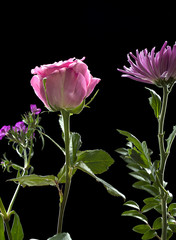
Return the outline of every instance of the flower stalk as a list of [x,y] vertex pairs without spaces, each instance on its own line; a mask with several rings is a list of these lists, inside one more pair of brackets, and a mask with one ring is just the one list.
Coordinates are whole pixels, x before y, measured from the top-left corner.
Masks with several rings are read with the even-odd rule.
[[71,182],[71,176],[70,171],[71,167],[70,160],[70,154],[69,150],[70,140],[70,113],[64,110],[62,110],[61,113],[63,118],[64,126],[64,131],[65,149],[65,155],[66,173],[66,181],[65,186],[64,193],[62,201],[60,201],[60,207],[58,220],[57,233],[62,233],[63,220],[64,216],[65,209],[67,202],[70,188]]
[[163,190],[164,188],[164,177],[166,164],[168,156],[168,152],[167,154],[165,149],[164,142],[164,125],[166,112],[168,99],[169,94],[168,85],[166,84],[164,84],[163,89],[163,98],[162,107],[160,115],[158,119],[158,139],[160,154],[160,165],[159,169],[160,181],[161,186],[160,188],[161,200],[162,218],[162,240],[167,240],[167,200],[168,194]]

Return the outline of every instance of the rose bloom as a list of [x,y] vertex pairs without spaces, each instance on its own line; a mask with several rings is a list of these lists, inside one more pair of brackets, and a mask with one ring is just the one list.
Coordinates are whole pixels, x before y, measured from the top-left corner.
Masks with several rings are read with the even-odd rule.
[[61,109],[73,109],[79,106],[83,101],[86,98],[91,94],[97,84],[99,83],[100,79],[92,77],[89,70],[87,65],[83,62],[84,58],[80,60],[73,58],[66,61],[61,61],[53,63],[54,64],[43,65],[39,67],[35,67],[31,72],[34,75],[31,80],[31,84],[36,94],[48,109],[54,111],[58,111]]
[[[176,81],[176,42],[173,47],[167,46],[167,41],[166,41],[159,52],[155,53],[155,46],[149,53],[147,49],[140,51],[136,50],[136,56],[135,56],[130,52],[127,56],[130,66],[128,69],[125,65],[123,71],[122,69],[118,69],[119,71],[123,73],[122,77],[128,77],[134,80],[147,83],[154,83],[158,85],[163,82]],[[130,57],[134,59],[135,63],[132,61]]]

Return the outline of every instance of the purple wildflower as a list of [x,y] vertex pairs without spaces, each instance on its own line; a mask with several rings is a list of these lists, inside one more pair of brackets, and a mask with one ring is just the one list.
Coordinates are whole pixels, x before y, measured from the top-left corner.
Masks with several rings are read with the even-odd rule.
[[41,109],[40,108],[36,108],[38,107],[34,104],[31,104],[30,106],[31,112],[35,114],[36,115],[38,115],[41,111]]
[[[130,52],[127,56],[129,64],[130,62],[130,66],[129,68],[125,66],[124,65],[124,70],[120,69],[117,70],[123,73],[122,77],[128,77],[134,80],[147,83],[160,83],[158,82],[163,81],[167,82],[168,80],[172,80],[176,81],[176,42],[173,47],[167,46],[167,42],[166,40],[159,52],[155,53],[155,46],[149,53],[147,49],[141,51],[140,54],[138,50],[136,50],[136,56],[135,56]],[[132,57],[135,61],[135,63],[132,61],[130,57]]]
[[25,133],[27,132],[27,128],[24,123],[23,121],[19,121],[21,122],[17,122],[13,128],[13,130],[17,132],[21,132],[21,131]]
[[3,126],[0,130],[0,140],[2,140],[2,139],[8,132],[11,128],[10,125],[6,126],[7,125]]

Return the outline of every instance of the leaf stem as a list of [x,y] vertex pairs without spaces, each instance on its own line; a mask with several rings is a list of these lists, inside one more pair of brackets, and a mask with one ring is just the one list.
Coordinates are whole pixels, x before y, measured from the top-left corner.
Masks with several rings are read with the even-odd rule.
[[62,233],[63,220],[68,197],[71,183],[70,165],[70,153],[69,149],[70,135],[70,113],[64,110],[62,110],[61,113],[63,117],[64,125],[64,130],[65,148],[65,153],[66,171],[66,180],[65,187],[64,191],[63,200],[64,201],[60,202],[60,209],[58,219],[57,233]]
[[10,203],[8,209],[7,213],[8,215],[11,211],[16,198],[19,191],[21,185],[19,184],[21,183],[19,183],[15,191]]
[[164,141],[164,125],[166,112],[168,99],[169,93],[168,87],[169,86],[165,85],[163,87],[163,96],[162,107],[160,115],[158,119],[158,139],[160,154],[160,165],[159,169],[160,175],[161,188],[160,186],[161,200],[162,218],[162,234],[161,239],[163,240],[167,240],[167,194],[164,190],[163,192],[164,184],[164,176],[166,164],[168,156],[168,155],[165,150]]

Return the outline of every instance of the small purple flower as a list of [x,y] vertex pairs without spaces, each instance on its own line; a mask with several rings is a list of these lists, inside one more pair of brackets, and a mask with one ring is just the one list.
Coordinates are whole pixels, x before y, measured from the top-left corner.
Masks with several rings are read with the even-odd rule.
[[[159,52],[155,53],[155,46],[149,53],[147,49],[140,51],[136,50],[136,56],[135,56],[130,52],[127,56],[129,64],[130,62],[130,66],[129,68],[125,66],[124,65],[124,70],[120,69],[117,70],[123,73],[122,77],[128,77],[134,80],[151,84],[154,83],[158,84],[157,83],[161,81],[165,81],[172,80],[176,81],[176,42],[173,47],[167,46],[167,42],[166,40]],[[132,57],[135,61],[135,63],[132,61],[130,57]]]
[[3,126],[0,130],[0,140],[2,140],[2,139],[8,132],[11,128],[10,125],[6,126],[7,125]]
[[25,133],[27,132],[27,128],[24,123],[23,121],[19,121],[21,122],[17,122],[13,128],[13,130],[17,132],[21,132],[21,131]]
[[38,107],[34,104],[31,104],[30,107],[32,113],[36,115],[38,115],[41,111],[41,109],[40,108],[36,108]]

